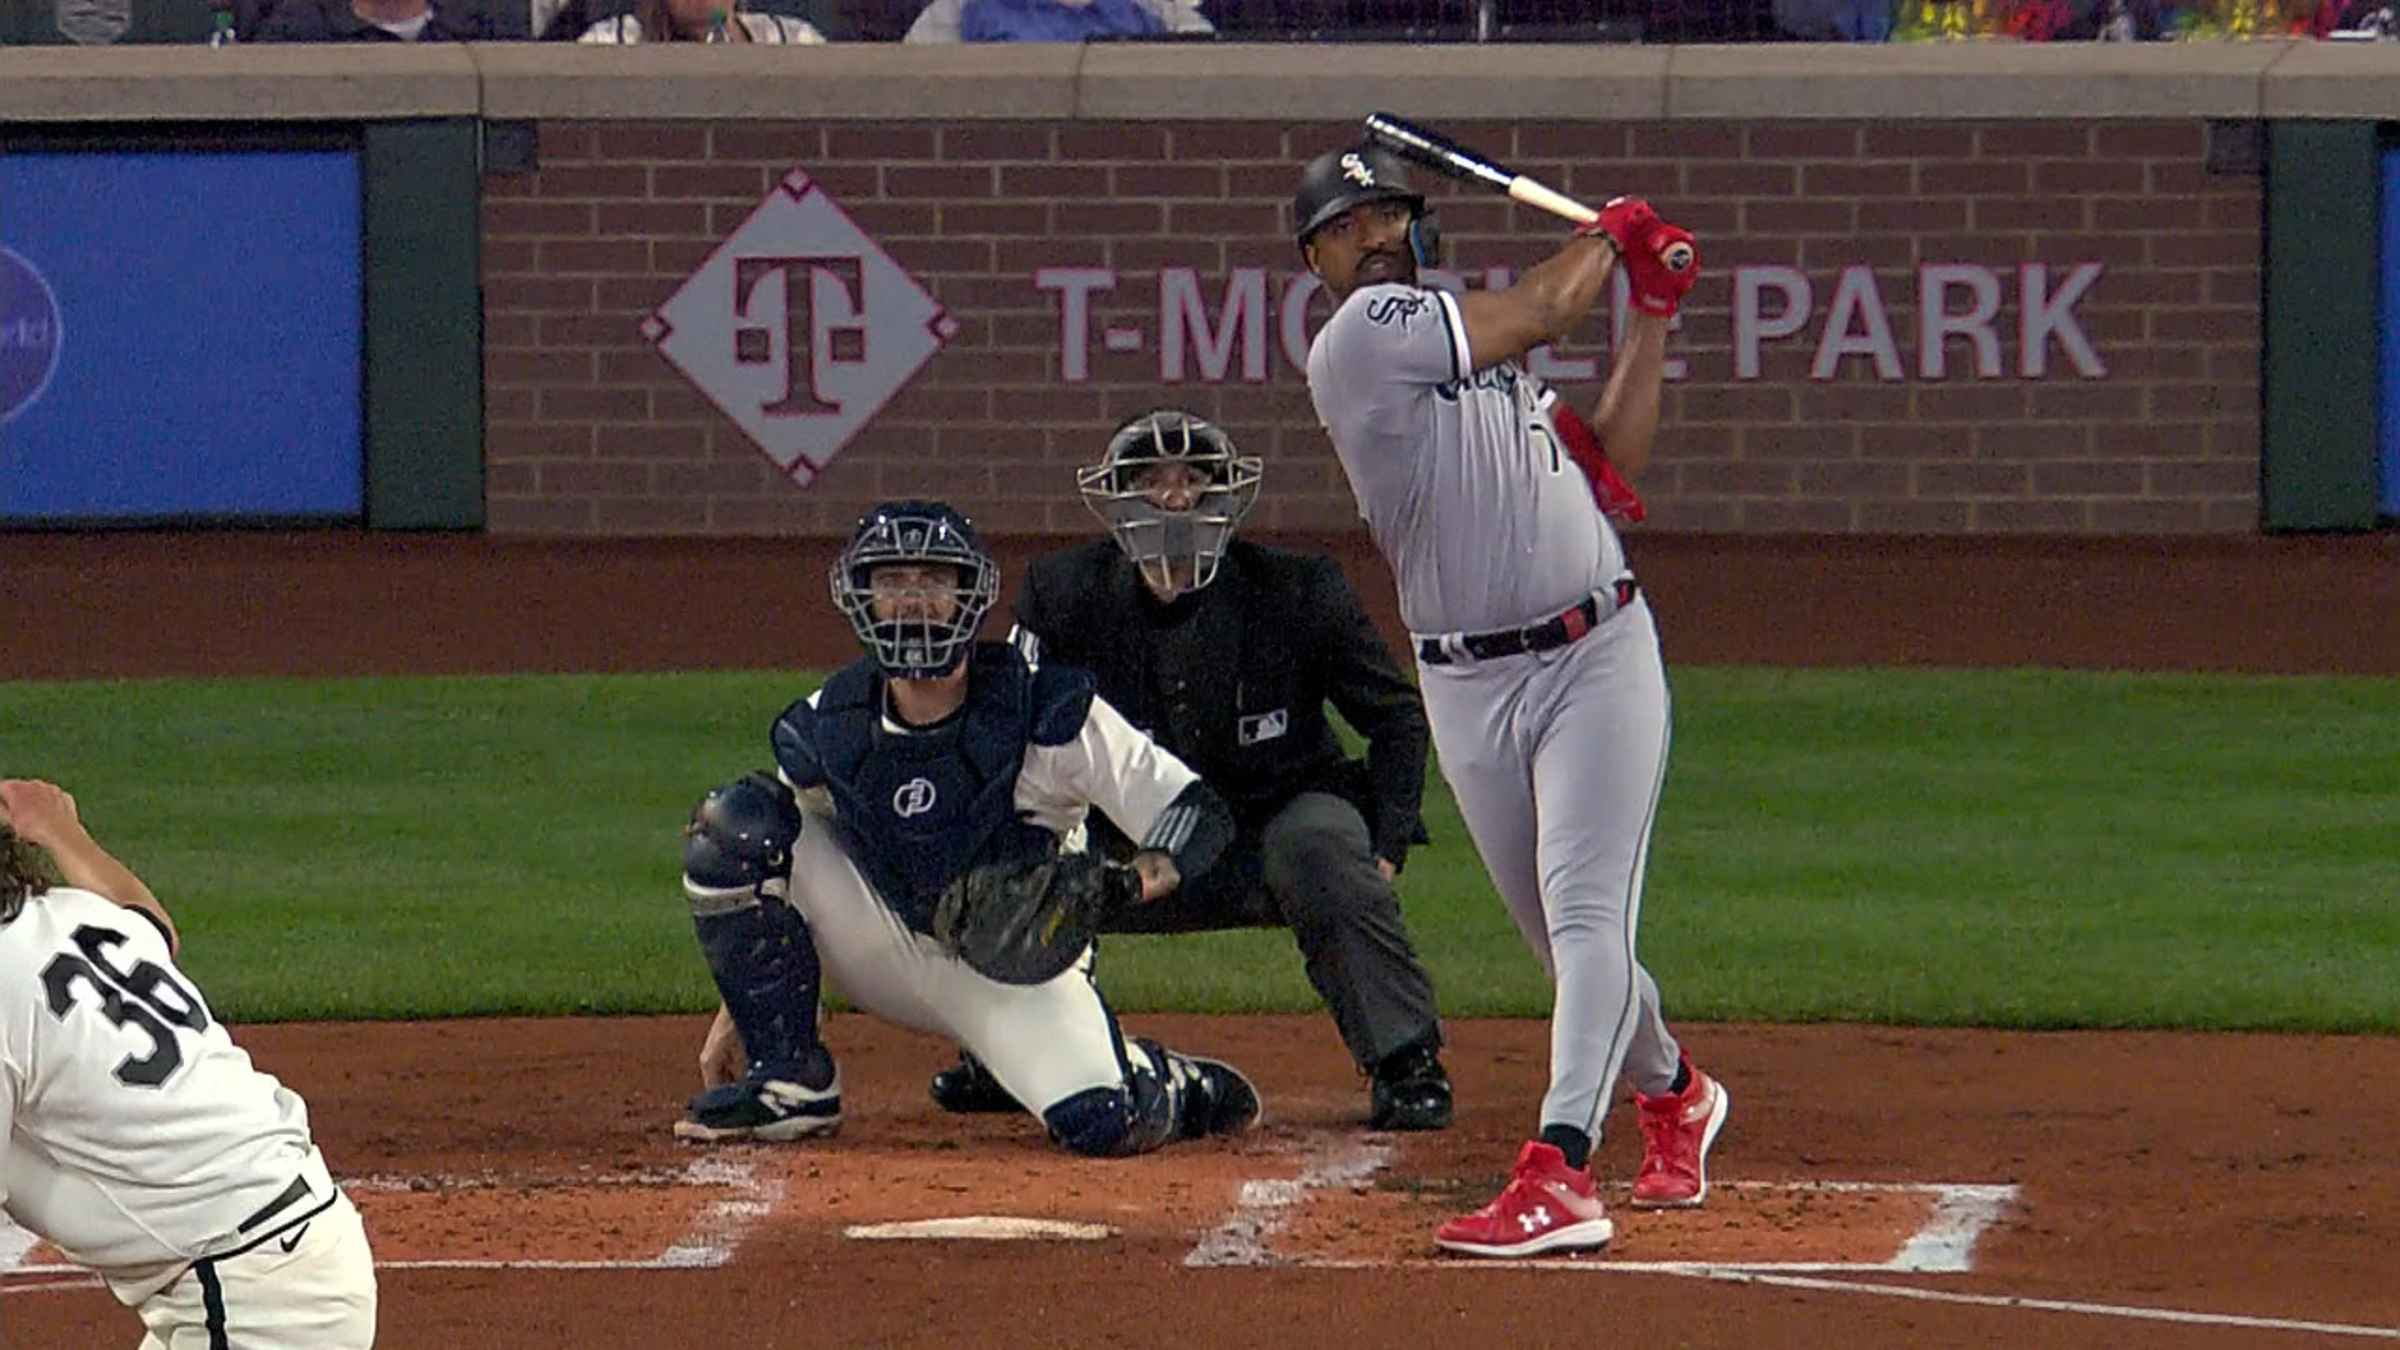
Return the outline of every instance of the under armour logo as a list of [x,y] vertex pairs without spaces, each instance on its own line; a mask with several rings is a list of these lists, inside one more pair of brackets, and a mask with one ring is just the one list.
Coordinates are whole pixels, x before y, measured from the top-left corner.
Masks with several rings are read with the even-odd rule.
[[892,805],[895,812],[902,817],[912,817],[930,810],[936,804],[937,796],[935,787],[929,779],[918,776],[901,785],[895,792]]
[[1546,1206],[1537,1205],[1532,1211],[1518,1215],[1518,1221],[1525,1232],[1530,1234],[1551,1225],[1553,1220]]
[[1373,170],[1358,153],[1345,153],[1339,160],[1343,176],[1362,186],[1376,186]]

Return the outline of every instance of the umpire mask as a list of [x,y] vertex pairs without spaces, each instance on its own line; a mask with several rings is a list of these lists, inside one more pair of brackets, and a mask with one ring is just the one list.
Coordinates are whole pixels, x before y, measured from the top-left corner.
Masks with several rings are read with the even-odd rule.
[[1101,462],[1078,472],[1077,483],[1085,501],[1157,593],[1168,597],[1206,587],[1213,579],[1235,529],[1255,505],[1263,469],[1259,457],[1240,455],[1226,432],[1194,415],[1176,410],[1156,410],[1131,419],[1114,432]]
[[[946,504],[928,501],[905,501],[880,504],[860,520],[851,540],[829,570],[832,599],[851,624],[863,647],[888,677],[902,679],[936,679],[954,672],[968,656],[983,618],[998,597],[998,566],[979,541],[970,520]],[[936,588],[913,588],[898,595],[876,581],[877,572],[903,576],[902,568],[922,568],[950,574],[956,582]]]

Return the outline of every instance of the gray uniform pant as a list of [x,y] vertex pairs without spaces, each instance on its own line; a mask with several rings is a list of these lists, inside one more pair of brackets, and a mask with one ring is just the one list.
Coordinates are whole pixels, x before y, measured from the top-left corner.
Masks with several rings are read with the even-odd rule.
[[1550,1082],[1540,1120],[1577,1127],[1596,1139],[1620,1072],[1641,1092],[1656,1095],[1672,1085],[1681,1051],[1664,1020],[1658,986],[1635,956],[1646,863],[1669,750],[1669,699],[1656,628],[1646,601],[1639,599],[1569,647],[1489,661],[1419,666],[1434,748],[1485,866],[1524,939],[1554,981]]
[[1190,932],[1256,926],[1289,926],[1303,955],[1308,978],[1330,1011],[1345,1045],[1362,1069],[1369,1069],[1390,1053],[1418,1041],[1437,1041],[1439,1029],[1431,980],[1409,940],[1395,889],[1379,873],[1366,821],[1345,797],[1309,791],[1296,796],[1260,829],[1241,831],[1217,864],[1190,885],[1154,903],[1125,910],[1110,922],[1106,931],[1149,933]]

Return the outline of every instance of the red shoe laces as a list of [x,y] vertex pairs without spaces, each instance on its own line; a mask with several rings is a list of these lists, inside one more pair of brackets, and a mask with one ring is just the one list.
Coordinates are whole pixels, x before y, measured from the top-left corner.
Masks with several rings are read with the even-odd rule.
[[1688,1145],[1682,1120],[1683,1101],[1679,1098],[1666,1110],[1644,1110],[1638,1113],[1638,1121],[1648,1146],[1645,1153],[1645,1171],[1666,1169],[1690,1170],[1693,1151]]

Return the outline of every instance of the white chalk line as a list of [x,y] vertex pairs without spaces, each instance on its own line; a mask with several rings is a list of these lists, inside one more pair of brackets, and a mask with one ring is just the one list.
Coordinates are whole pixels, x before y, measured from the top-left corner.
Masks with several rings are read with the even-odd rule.
[[1203,1236],[1182,1262],[1188,1268],[1294,1264],[1270,1254],[1267,1242],[1287,1225],[1309,1190],[1331,1186],[1350,1187],[1361,1183],[1388,1164],[1392,1146],[1369,1137],[1321,1134],[1316,1135],[1297,1178],[1253,1180],[1243,1183],[1233,1214]]
[[[1246,1263],[1318,1269],[1376,1269],[1510,1272],[1533,1269],[1611,1274],[1665,1275],[1818,1292],[1834,1292],[2005,1309],[2051,1312],[2190,1325],[2400,1341],[2400,1328],[2000,1294],[1985,1294],[1824,1277],[1839,1274],[1950,1274],[1970,1272],[1976,1240],[1999,1220],[2018,1193],[2014,1185],[1954,1183],[1797,1182],[1739,1181],[1712,1183],[1712,1189],[1789,1192],[1915,1192],[1935,1195],[1933,1213],[1888,1262],[1766,1262],[1750,1263],[1618,1260],[1603,1256],[1492,1261],[1452,1258],[1385,1260],[1278,1258],[1264,1251],[1263,1238],[1288,1222],[1288,1213],[1260,1232],[1256,1257]],[[1300,1183],[1249,1183],[1263,1188],[1258,1198],[1279,1214],[1306,1197],[1306,1173]],[[1244,1187],[1245,1206],[1226,1227],[1244,1220],[1251,1195]],[[1186,1266],[1203,1263],[1187,1257]]]
[[[751,1161],[728,1157],[702,1157],[678,1172],[613,1175],[583,1181],[532,1183],[533,1190],[573,1184],[724,1188],[734,1194],[696,1212],[689,1228],[656,1257],[608,1259],[490,1258],[419,1258],[375,1261],[378,1270],[557,1270],[642,1271],[716,1268],[728,1264],[751,1228],[775,1209],[785,1195],[786,1183],[779,1177],[760,1178]],[[100,1282],[80,1266],[64,1263],[17,1264],[36,1242],[31,1234],[0,1218],[0,1259],[0,1291],[12,1295],[99,1287]],[[372,1193],[436,1192],[528,1185],[502,1176],[376,1175],[342,1179],[343,1188]],[[45,1282],[15,1283],[15,1276],[77,1276]]]
[[2400,1328],[2206,1312],[2094,1302],[1964,1292],[1720,1268],[1676,1273],[1726,1281],[1814,1291],[1859,1293],[1919,1301],[2081,1314],[2170,1323],[2344,1336],[2372,1339],[2400,1340]]

